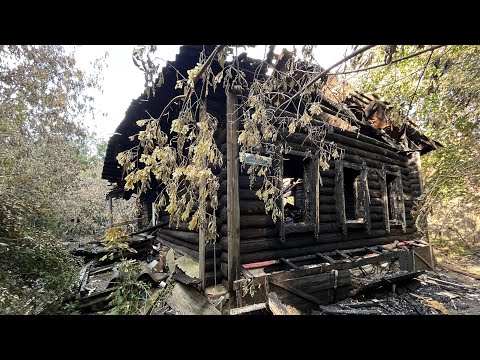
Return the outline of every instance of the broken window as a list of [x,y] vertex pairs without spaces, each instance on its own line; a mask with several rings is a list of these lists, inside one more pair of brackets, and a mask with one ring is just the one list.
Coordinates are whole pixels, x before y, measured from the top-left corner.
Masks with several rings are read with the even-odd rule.
[[317,189],[316,183],[319,179],[315,173],[318,161],[305,153],[300,151],[290,150],[288,154],[283,154],[278,165],[281,170],[282,201],[283,220],[280,225],[280,239],[285,242],[286,234],[296,233],[313,232],[317,235],[315,207],[316,209]]
[[403,189],[401,174],[388,171],[386,171],[381,175],[382,182],[381,184],[383,192],[384,212],[385,223],[387,230],[390,230],[390,226],[395,225],[402,225],[402,227],[405,231],[405,213]]
[[305,222],[306,206],[305,186],[309,186],[305,182],[305,169],[309,167],[309,161],[304,161],[300,156],[287,156],[284,157],[283,174],[282,183],[283,181],[283,194],[284,220],[285,224]]
[[335,190],[337,206],[337,224],[346,232],[348,227],[366,226],[368,230],[370,223],[369,218],[368,186],[367,179],[367,168],[363,165],[355,164],[342,161],[337,161],[335,166],[336,174]]
[[361,174],[360,170],[353,169],[349,168],[344,168],[344,180],[345,210],[346,221],[355,220],[363,222],[364,218],[365,209],[365,203],[362,189],[361,184]]

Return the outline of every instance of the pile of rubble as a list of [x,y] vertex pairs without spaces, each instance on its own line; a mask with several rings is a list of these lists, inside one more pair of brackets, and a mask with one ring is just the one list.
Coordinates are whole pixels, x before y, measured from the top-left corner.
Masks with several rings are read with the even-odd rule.
[[149,290],[144,299],[141,313],[147,315],[165,315],[194,314],[198,313],[221,315],[219,309],[224,302],[225,297],[221,297],[219,302],[217,297],[213,297],[211,302],[199,292],[199,286],[201,282],[190,269],[198,268],[198,263],[190,264],[191,259],[177,254],[172,250],[158,242],[154,235],[146,232],[129,236],[127,241],[129,248],[136,251],[112,252],[107,252],[102,242],[92,241],[72,248],[70,253],[83,258],[85,264],[79,274],[74,297],[70,300],[76,302],[76,310],[82,313],[91,313],[104,314],[112,307],[110,295],[119,288],[126,274],[122,272],[120,264],[125,261],[138,266],[139,270],[136,280],[142,281],[150,286]]
[[460,314],[478,313],[480,306],[480,287],[462,284],[442,274],[431,271],[427,271],[400,285],[384,283],[380,286],[369,290],[365,288],[355,296],[331,305],[319,306],[319,310],[314,310],[310,314],[319,315],[409,315]]
[[[228,292],[220,285],[207,288],[204,292],[200,291],[201,281],[198,274],[199,263],[160,244],[151,231],[129,235],[127,243],[136,252],[108,253],[101,242],[93,242],[78,246],[71,250],[73,254],[83,257],[85,264],[80,272],[75,295],[77,310],[83,313],[106,313],[111,307],[111,294],[120,287],[125,276],[120,265],[124,261],[136,264],[139,271],[136,279],[150,285],[143,302],[141,313],[147,315],[213,315],[228,314],[235,315],[258,314],[367,315],[383,315],[480,314],[480,287],[476,284],[464,284],[434,270],[434,264],[428,264],[425,257],[430,249],[414,247],[409,250],[403,245],[397,246],[357,249],[316,254],[320,264],[300,265],[312,256],[268,262],[274,264],[255,270],[246,265],[240,269],[244,278],[234,282],[235,292]],[[422,264],[415,263],[414,248],[422,259]],[[405,269],[405,265],[414,264],[414,268]],[[424,268],[419,270],[421,264]]]

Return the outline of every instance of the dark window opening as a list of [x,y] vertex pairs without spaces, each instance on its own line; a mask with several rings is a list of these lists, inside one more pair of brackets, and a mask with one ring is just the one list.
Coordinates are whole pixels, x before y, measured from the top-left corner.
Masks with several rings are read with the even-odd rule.
[[304,175],[305,175],[305,164],[302,158],[298,156],[286,156],[283,163],[283,194],[284,214],[285,224],[304,222],[306,212]]
[[401,177],[386,173],[386,185],[387,197],[388,205],[387,203],[388,211],[388,220],[393,223],[397,222],[402,221],[403,205],[402,199],[403,199],[401,187]]
[[386,178],[388,206],[389,211],[388,212],[389,220],[396,220],[395,215],[395,198],[394,194],[395,192],[393,188],[394,186],[394,181],[396,178],[395,176],[388,174],[387,173]]
[[345,212],[346,220],[363,220],[362,214],[364,213],[363,204],[361,197],[361,171],[345,167],[344,168],[344,186],[345,208]]

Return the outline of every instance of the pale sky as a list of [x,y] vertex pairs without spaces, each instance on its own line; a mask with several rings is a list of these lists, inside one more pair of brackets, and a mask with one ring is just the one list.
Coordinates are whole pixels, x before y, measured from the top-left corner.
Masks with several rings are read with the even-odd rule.
[[[76,50],[77,65],[88,70],[90,62],[103,55],[106,50],[109,54],[106,60],[107,66],[103,72],[103,95],[97,92],[93,94],[95,98],[95,106],[97,110],[97,117],[94,122],[91,118],[85,120],[86,125],[98,135],[106,140],[114,133],[116,128],[123,119],[126,111],[133,99],[137,99],[144,90],[144,79],[143,74],[134,64],[132,60],[132,53],[134,45],[83,45]],[[325,68],[330,66],[351,52],[350,45],[318,45],[314,52],[315,57],[321,66]],[[179,49],[179,45],[159,45],[155,55],[165,60],[175,60],[175,56]],[[248,49],[249,56],[255,58],[263,58],[265,49],[264,45]],[[282,48],[293,49],[292,45],[277,45],[275,52],[280,52]]]

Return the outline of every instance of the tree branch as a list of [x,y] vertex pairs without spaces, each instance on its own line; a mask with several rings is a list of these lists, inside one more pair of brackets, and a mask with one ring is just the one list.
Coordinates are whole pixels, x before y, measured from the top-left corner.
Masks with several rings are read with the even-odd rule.
[[[429,51],[433,51],[439,48],[446,46],[447,45],[437,45],[418,52],[413,54],[408,55],[398,59],[396,59],[387,64],[387,63],[382,64],[378,64],[370,67],[354,70],[339,73],[336,75],[343,75],[347,74],[354,73],[371,70],[377,68],[390,65],[419,55]],[[333,74],[328,74],[331,75]]]
[[312,85],[331,70],[337,66],[362,53],[370,49],[371,48],[377,46],[375,45],[367,45],[355,51],[341,60],[337,62],[333,65],[326,69],[316,76],[309,82],[288,101],[284,102],[280,107],[280,108],[287,103],[290,102],[302,93],[308,88]]

